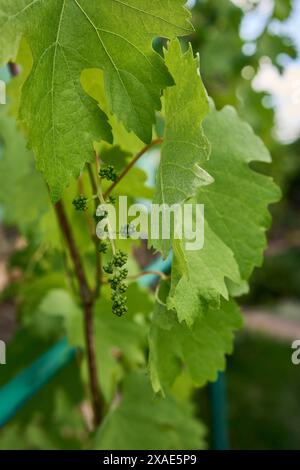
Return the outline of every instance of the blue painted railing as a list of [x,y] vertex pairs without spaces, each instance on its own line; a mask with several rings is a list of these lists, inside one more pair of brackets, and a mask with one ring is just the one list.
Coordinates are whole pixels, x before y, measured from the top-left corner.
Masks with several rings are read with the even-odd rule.
[[69,346],[66,339],[62,339],[30,365],[21,372],[7,384],[0,388],[0,427],[4,426],[28,400],[32,397],[61,369],[74,359],[76,353],[76,349]]
[[[8,383],[0,388],[0,427],[4,426],[26,402],[32,398],[56,373],[74,359],[76,352],[75,348],[69,346],[65,338],[56,344],[20,373]],[[166,261],[160,258],[149,265],[145,271],[161,271],[166,273],[170,271],[172,259],[170,255]],[[138,283],[144,287],[150,287],[157,278],[156,274],[148,274],[138,279]]]

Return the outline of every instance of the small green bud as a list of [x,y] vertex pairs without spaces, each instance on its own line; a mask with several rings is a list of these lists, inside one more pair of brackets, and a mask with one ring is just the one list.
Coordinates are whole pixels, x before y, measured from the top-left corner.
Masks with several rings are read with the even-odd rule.
[[120,269],[119,273],[118,273],[121,280],[123,280],[127,278],[128,274],[128,270],[127,268],[124,268]]
[[108,244],[104,241],[100,241],[98,249],[99,252],[104,254],[107,253],[108,248]]
[[114,204],[116,203],[116,197],[111,195],[110,197],[109,195],[108,201],[109,203]]
[[108,262],[107,264],[103,266],[103,269],[105,273],[109,274],[113,274],[113,266],[112,262]]
[[117,178],[117,174],[113,166],[111,165],[107,165],[105,166],[104,166],[100,169],[99,174],[100,178],[106,179],[106,180],[115,182]]
[[126,292],[126,291],[128,287],[129,286],[125,283],[123,282],[119,284],[118,288],[118,292],[122,293],[121,294]]
[[114,266],[119,267],[121,267],[125,265],[128,259],[128,255],[125,253],[119,250],[120,251],[117,251],[113,258],[113,262]]
[[87,203],[88,199],[82,195],[80,195],[72,201],[73,206],[74,206],[77,211],[85,211],[87,208]]

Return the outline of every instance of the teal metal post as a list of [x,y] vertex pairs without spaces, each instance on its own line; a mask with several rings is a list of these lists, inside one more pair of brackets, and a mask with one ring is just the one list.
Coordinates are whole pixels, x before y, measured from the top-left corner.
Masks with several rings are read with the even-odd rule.
[[217,381],[210,383],[208,389],[209,389],[210,407],[211,413],[212,435],[212,446],[214,450],[226,450],[230,449],[229,440],[228,413],[226,383],[225,374],[220,372]]

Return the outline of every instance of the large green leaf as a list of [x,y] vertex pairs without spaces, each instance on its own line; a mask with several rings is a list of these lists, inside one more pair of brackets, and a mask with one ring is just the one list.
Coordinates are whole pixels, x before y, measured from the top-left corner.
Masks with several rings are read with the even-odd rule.
[[160,108],[160,90],[173,83],[171,77],[161,57],[153,51],[151,43],[155,36],[169,37],[190,33],[191,27],[187,21],[188,13],[183,7],[184,0],[174,0],[166,2],[141,0],[104,0],[97,2],[85,0],[0,0],[0,61],[6,61],[15,57],[20,39],[24,34],[29,44],[33,57],[33,69],[23,88],[21,111],[21,117],[28,124],[29,142],[37,157],[38,168],[43,172],[50,187],[54,201],[58,199],[72,175],[77,176],[85,163],[93,158],[92,141],[102,139],[111,141],[112,137],[106,115],[101,111],[94,100],[85,94],[80,82],[80,73],[87,68],[99,68],[104,71],[106,91],[111,109],[125,125],[128,130],[132,130],[144,141],[150,141],[155,110]]
[[205,209],[204,246],[200,251],[186,251],[185,255],[189,276],[183,275],[180,262],[176,253],[172,273],[172,284],[168,306],[176,309],[180,322],[184,319],[190,323],[201,314],[203,314],[207,305],[212,302],[219,303],[221,297],[228,299],[229,295],[228,283],[226,279],[237,285],[248,279],[255,267],[261,264],[264,250],[266,246],[266,231],[270,224],[269,204],[278,200],[280,193],[272,179],[253,170],[249,165],[252,161],[270,162],[271,158],[268,151],[260,139],[256,137],[249,125],[241,121],[233,109],[228,107],[220,111],[211,111],[204,123],[204,129],[212,147],[211,159],[203,163],[203,167],[214,179],[214,184],[198,188],[196,202],[203,204]]
[[[18,75],[11,77],[11,78],[7,85],[7,93],[9,100],[8,104],[9,108],[9,114],[13,116],[17,119],[19,112],[22,93],[22,88],[25,82],[29,75],[32,68],[32,57],[30,49],[26,40],[23,38],[20,45],[16,59],[16,63],[18,64]],[[20,122],[17,123],[20,125]],[[26,128],[26,124],[24,127]]]
[[[128,132],[121,121],[119,121],[116,115],[112,113],[105,90],[105,80],[103,71],[99,69],[85,69],[81,75],[81,83],[85,91],[98,102],[100,107],[108,117],[110,126],[111,126],[113,134],[114,145],[120,147],[124,150],[133,154],[137,153],[144,145],[141,139],[138,138],[132,131]],[[98,145],[100,154],[101,154],[102,146],[106,147],[106,143],[102,142]]]
[[174,252],[174,259],[172,267],[172,284],[170,294],[168,300],[168,308],[175,308],[180,322],[184,320],[190,325],[197,318],[205,313],[206,309],[212,306],[219,308],[220,300],[220,296],[228,300],[229,294],[226,282],[226,278],[238,284],[240,280],[238,267],[233,253],[223,240],[216,235],[207,222],[205,222],[204,229],[205,238],[203,250],[197,251],[185,251],[184,256],[187,272],[182,272],[181,259],[182,255]]
[[203,449],[205,446],[203,438],[205,432],[203,426],[193,418],[190,406],[176,402],[173,398],[162,399],[154,396],[146,375],[142,373],[128,375],[123,385],[123,389],[93,440],[93,448],[98,449],[125,450],[168,449]]
[[[165,112],[165,125],[164,140],[162,148],[160,165],[157,173],[154,203],[171,205],[180,204],[195,195],[197,187],[211,183],[212,179],[202,168],[202,163],[208,159],[209,153],[209,143],[203,132],[201,124],[209,109],[207,95],[198,72],[199,66],[199,58],[194,59],[191,47],[183,55],[178,39],[170,43],[169,48],[165,52],[166,63],[175,81],[175,86],[165,90],[164,94]],[[153,247],[160,249],[166,257],[172,241],[153,240]]]
[[233,351],[233,332],[242,326],[242,319],[238,308],[233,301],[223,301],[219,309],[213,307],[207,308],[205,315],[195,321],[190,328],[184,323],[179,323],[175,312],[167,309],[163,299],[159,299],[156,305],[149,338],[150,346],[150,367],[152,382],[155,391],[165,391],[172,385],[175,379],[182,371],[184,366],[194,383],[198,386],[202,386],[208,381],[216,380],[218,372],[224,370],[226,362],[225,356]]
[[205,205],[205,217],[212,230],[232,251],[238,264],[242,280],[247,280],[255,267],[261,265],[266,244],[266,232],[271,223],[271,216],[268,209],[269,205],[278,201],[280,197],[280,191],[271,178],[252,169],[250,163],[255,162],[271,163],[271,155],[260,138],[256,136],[250,126],[239,118],[235,110],[230,107],[225,107],[221,112],[212,111],[205,121],[204,126],[205,131],[212,145],[212,151],[211,160],[205,163],[204,168],[213,175],[214,182],[211,186],[203,187],[198,192],[197,201]]

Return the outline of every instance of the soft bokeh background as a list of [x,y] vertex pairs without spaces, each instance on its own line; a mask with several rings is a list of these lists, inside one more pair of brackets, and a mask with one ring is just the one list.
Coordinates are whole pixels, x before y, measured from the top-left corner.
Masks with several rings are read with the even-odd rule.
[[[215,101],[218,108],[230,103],[237,108],[241,116],[252,125],[271,151],[273,158],[272,167],[262,169],[272,175],[283,190],[283,200],[272,209],[274,220],[273,227],[269,234],[269,246],[263,268],[255,271],[250,288],[250,293],[242,299],[246,320],[246,329],[237,336],[235,354],[230,358],[226,377],[228,393],[229,427],[231,446],[236,449],[300,449],[300,367],[291,363],[291,342],[300,338],[300,124],[300,0],[293,0],[198,0],[190,1],[196,30],[191,39],[194,47],[200,54],[202,76],[209,93]],[[209,422],[208,413],[202,406],[198,413]],[[202,403],[207,394],[204,390],[198,403]]]
[[[190,0],[189,5],[193,14],[195,32],[189,39],[200,56],[202,77],[209,94],[214,100],[218,109],[228,104],[235,106],[241,117],[250,123],[273,154],[272,166],[259,166],[261,170],[273,176],[282,189],[282,201],[272,208],[274,224],[269,234],[269,245],[263,267],[255,271],[250,287],[250,293],[243,297],[242,303],[246,321],[245,330],[237,335],[234,355],[229,360],[226,375],[230,444],[233,449],[300,449],[300,367],[291,363],[291,344],[294,339],[300,339],[300,46],[300,0]],[[38,416],[24,444],[13,423],[2,436],[1,447],[14,443],[17,448],[19,438],[26,447],[28,441],[36,443],[36,448],[54,445],[62,446],[57,430],[66,415],[75,428],[77,418],[70,412],[71,406],[64,411],[65,402],[79,402],[81,398],[80,384],[73,363],[56,377],[47,393],[43,390],[38,397],[38,403],[29,403],[18,419],[24,426],[39,409],[51,429],[51,439],[40,431]],[[0,291],[5,288],[6,296],[0,298],[0,328],[2,339],[9,341],[16,328],[16,310],[13,300],[13,284],[20,274],[17,267],[30,253],[14,228],[0,226]],[[51,343],[52,338],[45,337],[33,351],[31,345],[35,342],[34,332],[24,331],[22,349],[16,351],[20,367],[28,364]],[[207,423],[209,445],[212,446],[209,397],[206,388],[198,392],[195,402],[199,417]],[[67,387],[54,413],[52,403],[55,387],[59,386],[62,376]],[[69,437],[69,429],[64,430],[68,447],[77,446]],[[24,296],[35,296],[35,285],[31,289],[23,292]],[[49,285],[56,280],[48,278]]]

